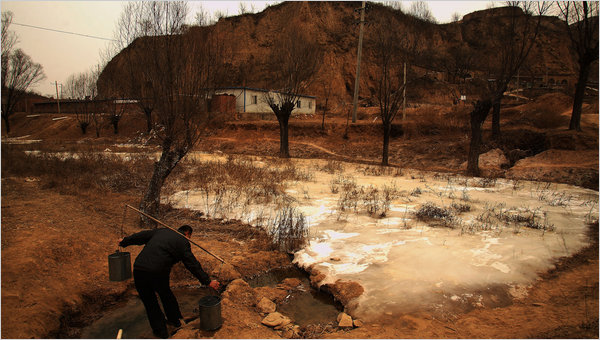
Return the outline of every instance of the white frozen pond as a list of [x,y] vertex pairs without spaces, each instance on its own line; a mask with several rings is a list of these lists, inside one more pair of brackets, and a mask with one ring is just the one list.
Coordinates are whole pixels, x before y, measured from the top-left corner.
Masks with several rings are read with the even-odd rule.
[[[310,181],[289,183],[286,191],[299,211],[303,212],[310,227],[310,243],[295,254],[295,263],[305,267],[312,265],[327,276],[322,283],[334,282],[339,279],[357,281],[366,291],[354,302],[355,314],[365,319],[383,312],[390,313],[420,309],[433,309],[447,298],[455,301],[467,298],[482,305],[483,298],[472,295],[487,287],[500,285],[515,292],[532,283],[540,272],[550,269],[557,258],[573,254],[588,244],[586,222],[597,217],[598,192],[568,185],[531,182],[514,182],[501,179],[485,187],[476,179],[405,170],[401,176],[368,176],[367,166],[344,163],[342,172],[331,173],[320,171],[328,162],[318,160],[293,160],[297,167],[313,175]],[[220,208],[216,210],[212,197],[207,196],[198,188],[190,188],[168,197],[172,205],[199,210],[214,216],[240,220],[255,225],[262,225],[277,215],[277,203],[246,206],[240,196],[220,197]],[[396,192],[384,217],[369,215],[364,205],[342,211],[343,182],[351,182],[364,191],[377,189],[380,194],[386,190]],[[453,228],[438,226],[415,219],[415,212],[427,202],[439,207],[449,207],[454,203],[469,207],[470,211],[454,214]],[[545,227],[549,230],[528,228],[514,219],[534,215],[538,227]],[[194,156],[199,160],[215,159],[210,155]],[[491,214],[507,218],[486,219]],[[266,164],[255,157],[255,164]]]

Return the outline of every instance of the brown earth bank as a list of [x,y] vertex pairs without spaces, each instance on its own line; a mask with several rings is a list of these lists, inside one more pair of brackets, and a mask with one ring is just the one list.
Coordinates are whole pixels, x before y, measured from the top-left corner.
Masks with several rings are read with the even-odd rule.
[[[2,338],[78,337],[78,328],[98,317],[102,310],[136,294],[132,282],[108,282],[107,256],[115,251],[120,234],[138,231],[137,218],[131,211],[124,213],[124,204],[138,205],[145,182],[132,190],[116,191],[111,188],[66,188],[56,180],[8,171],[11,165],[2,157]],[[364,324],[357,328],[339,328],[335,325],[313,325],[291,334],[264,326],[257,305],[264,296],[272,300],[294,287],[281,287],[270,290],[251,288],[242,280],[273,268],[291,265],[290,256],[271,249],[262,231],[239,223],[206,219],[193,212],[164,207],[160,218],[174,227],[188,222],[195,227],[194,240],[225,259],[233,267],[224,269],[217,260],[194,248],[195,254],[208,272],[218,276],[229,285],[223,295],[224,326],[214,334],[200,331],[192,324],[174,336],[186,338],[275,338],[291,336],[313,338],[598,338],[598,224],[590,227],[591,245],[572,257],[559,259],[554,270],[541,274],[522,297],[497,308],[486,307],[460,312],[449,308],[443,316],[420,313],[381,316],[377,322]],[[569,108],[557,107],[551,116],[535,117],[540,104],[533,102],[504,109],[502,139],[491,142],[487,123],[483,152],[499,149],[508,159],[500,165],[494,162],[483,172],[487,175],[568,183],[598,190],[598,104],[586,104],[582,121],[583,132],[568,131],[563,124]],[[395,123],[389,162],[398,167],[460,173],[468,148],[468,130],[464,126],[470,108],[424,106],[408,110],[405,124]],[[99,139],[90,132],[82,137],[73,115],[14,116],[11,134],[2,136],[3,149],[58,151],[154,152],[158,150],[153,136],[143,132],[145,123],[141,114],[130,113],[122,119],[119,135],[114,135],[109,126],[103,126]],[[290,125],[291,157],[332,159],[376,164],[380,162],[381,138],[374,110],[362,109],[359,123],[346,125],[345,115],[326,116],[324,131],[319,116],[293,118]],[[279,147],[277,122],[258,121],[231,121],[219,129],[208,132],[196,148],[200,151],[275,156]],[[346,302],[361,291],[352,282],[326,288],[340,300]],[[185,286],[196,281],[181,267],[177,267],[172,274],[172,285]],[[140,177],[149,176],[149,167],[140,167]],[[63,180],[77,186],[77,178]],[[134,259],[140,248],[130,250]]]

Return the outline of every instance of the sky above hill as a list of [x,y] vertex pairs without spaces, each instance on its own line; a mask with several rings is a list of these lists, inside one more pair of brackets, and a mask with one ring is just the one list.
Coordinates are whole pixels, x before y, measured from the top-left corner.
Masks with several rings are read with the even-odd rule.
[[[16,47],[20,48],[36,62],[42,65],[47,78],[35,86],[33,90],[44,95],[56,96],[56,83],[61,84],[72,74],[88,71],[100,63],[102,53],[113,38],[115,26],[126,1],[0,1],[0,11],[11,11],[13,15],[13,23],[9,28],[18,35],[19,41]],[[189,1],[190,9],[189,23],[192,23],[197,12],[203,11],[211,15],[219,12],[228,16],[239,15],[242,7],[240,3],[249,11],[259,12],[276,1]],[[432,13],[439,23],[449,22],[453,12],[462,15],[488,7],[491,1],[427,1]],[[411,1],[402,1],[403,8],[408,10]],[[361,2],[356,1],[358,8]]]

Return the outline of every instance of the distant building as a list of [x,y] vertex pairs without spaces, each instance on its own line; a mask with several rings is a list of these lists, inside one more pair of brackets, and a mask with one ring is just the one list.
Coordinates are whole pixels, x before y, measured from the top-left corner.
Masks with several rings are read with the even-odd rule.
[[[222,95],[235,96],[235,109],[236,113],[273,113],[273,111],[265,101],[264,97],[269,91],[264,89],[245,87],[231,87],[216,89],[214,97]],[[316,96],[299,95],[299,98],[296,107],[291,114],[314,114],[316,107]],[[277,99],[276,94],[273,98]]]

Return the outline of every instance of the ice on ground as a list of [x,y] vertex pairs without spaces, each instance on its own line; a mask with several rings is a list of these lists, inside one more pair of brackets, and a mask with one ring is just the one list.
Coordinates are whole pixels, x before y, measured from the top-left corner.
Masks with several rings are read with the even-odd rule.
[[[310,229],[310,240],[306,247],[296,252],[294,262],[300,266],[314,268],[326,275],[324,282],[334,282],[339,279],[355,281],[362,285],[366,291],[355,301],[355,316],[362,317],[384,313],[420,309],[442,304],[440,297],[460,296],[487,286],[523,287],[532,284],[538,273],[550,269],[557,258],[573,254],[589,243],[586,233],[586,221],[598,218],[598,192],[562,184],[544,184],[522,181],[516,187],[511,180],[499,180],[489,188],[473,187],[475,181],[458,176],[451,182],[431,175],[415,176],[408,171],[401,177],[365,175],[361,165],[343,163],[343,173],[331,174],[315,170],[323,167],[324,161],[314,160],[293,160],[296,167],[307,171],[318,172],[311,181],[288,183],[287,194],[291,196],[297,209],[305,215]],[[329,188],[331,183],[342,176],[352,179],[358,187],[376,189],[381,193],[385,187],[394,189],[397,194],[390,202],[384,217],[368,214],[369,202],[359,200],[355,209],[341,209],[342,190],[334,194]],[[234,197],[223,210],[225,215],[259,226],[278,214],[275,204],[243,206],[239,197]],[[452,228],[426,221],[418,221],[414,214],[425,202],[448,208],[455,202],[470,206],[470,211],[462,213],[454,212],[457,218]],[[214,201],[189,188],[168,198],[172,204],[200,210],[211,210]],[[493,210],[525,216],[534,215],[538,224],[549,230],[532,229],[515,222],[496,221],[483,223],[483,215]],[[484,304],[483,300],[471,299],[474,303]],[[557,202],[553,197],[568,197]],[[201,159],[211,159],[204,154]]]

